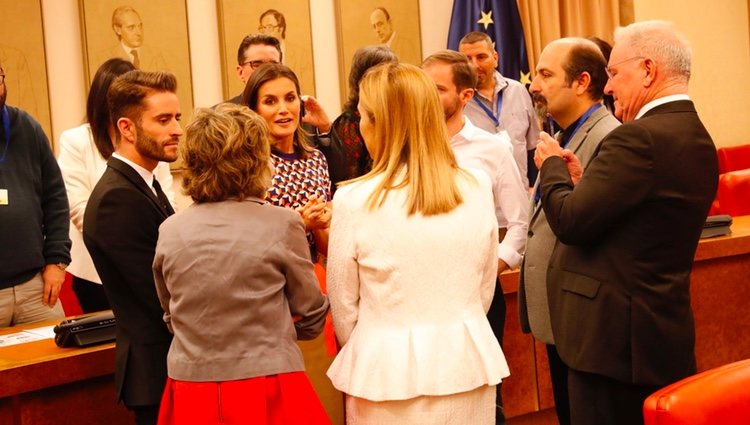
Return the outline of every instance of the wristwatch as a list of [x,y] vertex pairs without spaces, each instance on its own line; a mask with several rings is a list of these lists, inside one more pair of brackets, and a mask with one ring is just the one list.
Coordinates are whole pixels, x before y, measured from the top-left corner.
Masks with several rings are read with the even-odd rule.
[[68,266],[69,265],[63,262],[58,263],[54,264],[57,267],[62,271],[65,271]]

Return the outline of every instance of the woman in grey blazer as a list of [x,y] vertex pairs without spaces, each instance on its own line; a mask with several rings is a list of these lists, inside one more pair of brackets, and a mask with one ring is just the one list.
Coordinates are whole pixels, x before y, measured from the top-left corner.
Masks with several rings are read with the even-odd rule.
[[162,402],[159,424],[218,423],[330,424],[328,418],[304,371],[302,354],[296,343],[296,339],[313,339],[322,332],[329,303],[318,287],[300,215],[292,210],[267,204],[262,199],[273,175],[269,160],[268,129],[264,120],[244,106],[224,104],[214,110],[200,109],[187,131],[182,153],[186,170],[182,186],[195,203],[180,214],[171,217],[162,224],[153,265],[156,285],[165,319],[175,335],[167,359],[169,377]]

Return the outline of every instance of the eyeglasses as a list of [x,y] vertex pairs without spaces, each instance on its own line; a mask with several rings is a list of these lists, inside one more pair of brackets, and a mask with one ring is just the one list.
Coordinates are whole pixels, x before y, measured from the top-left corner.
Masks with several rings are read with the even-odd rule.
[[280,64],[279,63],[278,61],[270,60],[266,61],[262,60],[255,60],[253,61],[247,61],[241,64],[241,66],[245,66],[249,65],[253,70],[266,63]]
[[635,56],[612,65],[605,68],[606,73],[609,79],[613,79],[616,74],[613,73],[613,69],[612,68],[618,65],[620,65],[630,61],[637,60],[645,59],[645,57],[641,56]]
[[261,25],[258,27],[258,31],[264,32],[265,31],[272,31],[277,29],[280,28],[280,25]]

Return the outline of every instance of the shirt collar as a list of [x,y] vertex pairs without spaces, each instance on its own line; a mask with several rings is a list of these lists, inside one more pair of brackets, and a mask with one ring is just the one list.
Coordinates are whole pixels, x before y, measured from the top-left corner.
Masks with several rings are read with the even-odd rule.
[[676,94],[655,99],[643,106],[641,108],[635,118],[636,120],[640,118],[648,112],[658,106],[668,103],[676,101],[685,100],[691,100],[687,94]]
[[478,96],[483,99],[491,103],[493,102],[498,93],[508,86],[508,83],[499,71],[495,70],[493,76],[495,83],[493,99],[488,99],[481,94],[478,89],[474,91],[474,96]]
[[111,155],[118,159],[127,164],[132,168],[141,176],[148,187],[152,188],[153,186],[154,174],[150,171],[146,169],[132,161],[115,152]]

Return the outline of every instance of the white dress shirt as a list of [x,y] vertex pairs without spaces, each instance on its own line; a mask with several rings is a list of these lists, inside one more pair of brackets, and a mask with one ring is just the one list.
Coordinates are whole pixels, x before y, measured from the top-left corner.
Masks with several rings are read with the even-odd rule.
[[465,124],[459,132],[451,138],[450,144],[460,166],[466,168],[476,168],[482,170],[490,177],[498,227],[507,229],[506,235],[497,248],[497,257],[513,268],[520,264],[523,256],[527,236],[528,222],[529,195],[512,154],[512,148],[509,138],[505,132],[491,134],[473,125],[468,117],[464,117]]

